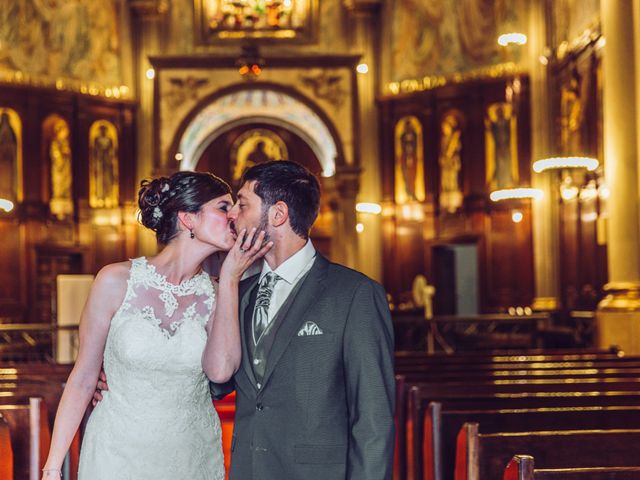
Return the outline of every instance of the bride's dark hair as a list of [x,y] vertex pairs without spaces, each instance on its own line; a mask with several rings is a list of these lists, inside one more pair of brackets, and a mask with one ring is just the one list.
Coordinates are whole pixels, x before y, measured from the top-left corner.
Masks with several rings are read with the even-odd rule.
[[177,222],[177,215],[180,211],[192,213],[198,212],[203,205],[213,199],[231,193],[231,187],[221,179],[210,173],[185,171],[180,171],[168,177],[161,177],[141,182],[138,194],[138,203],[140,211],[139,218],[140,223],[155,232],[159,243],[165,245],[171,241],[178,233]]

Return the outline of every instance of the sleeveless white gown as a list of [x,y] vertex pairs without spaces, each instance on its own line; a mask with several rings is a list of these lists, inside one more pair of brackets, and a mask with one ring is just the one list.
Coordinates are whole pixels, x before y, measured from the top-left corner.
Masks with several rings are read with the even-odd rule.
[[84,434],[80,455],[79,480],[221,480],[225,478],[220,422],[211,400],[207,378],[202,369],[201,358],[207,337],[205,326],[214,306],[214,289],[209,276],[203,272],[178,285],[171,284],[142,257],[132,261],[125,299],[111,321],[104,354],[104,367],[110,390],[103,393],[104,398],[92,412]]

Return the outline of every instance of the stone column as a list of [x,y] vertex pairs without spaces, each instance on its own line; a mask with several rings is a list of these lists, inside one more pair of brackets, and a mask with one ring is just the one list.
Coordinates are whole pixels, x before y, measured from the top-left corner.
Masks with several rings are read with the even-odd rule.
[[[357,202],[381,203],[381,187],[379,149],[378,114],[375,101],[378,85],[380,58],[378,40],[380,36],[379,21],[380,1],[359,0],[347,3],[354,26],[351,42],[355,53],[363,54],[360,61],[368,66],[368,73],[358,73],[358,94],[360,133],[359,145],[362,174]],[[357,215],[356,221],[365,227],[361,234],[356,235],[358,248],[356,268],[377,281],[382,282],[382,224],[380,215],[363,213]]]
[[[556,310],[559,306],[560,291],[559,280],[559,231],[558,186],[553,172],[544,172],[540,174],[532,173],[532,187],[541,189],[544,193],[543,198],[532,202],[532,207],[535,290],[535,297],[532,307],[536,310]],[[551,156],[552,121],[550,113],[549,102],[550,95],[548,81],[547,66],[540,63],[540,58],[545,52],[547,45],[547,35],[544,2],[531,2],[529,16],[528,47],[530,82],[531,124],[531,156],[533,161]]]
[[[136,92],[140,107],[137,113],[137,176],[138,182],[144,178],[164,173],[159,165],[154,165],[153,131],[154,107],[153,101],[155,81],[146,77],[146,72],[151,67],[148,57],[161,53],[161,26],[169,8],[168,0],[129,0],[129,5],[132,15],[132,21],[135,27],[132,31],[134,48]],[[157,249],[155,237],[145,229],[139,229],[139,245],[140,253],[146,255],[154,254]]]
[[361,168],[354,166],[345,166],[337,166],[335,177],[336,190],[338,194],[335,203],[334,215],[336,215],[336,231],[340,233],[335,237],[335,245],[332,245],[332,251],[336,260],[340,263],[354,269],[357,267],[358,252],[358,236],[356,230],[357,219],[355,207],[356,205],[356,197],[359,191]]
[[606,296],[598,306],[597,319],[600,347],[617,344],[628,353],[640,353],[640,222],[638,206],[638,136],[634,38],[634,20],[639,28],[637,7],[634,18],[633,0],[601,0],[601,20],[604,37],[606,41],[603,58],[603,112],[605,176],[611,192],[608,202],[609,215],[607,228],[608,244],[608,266],[609,282],[605,287]]

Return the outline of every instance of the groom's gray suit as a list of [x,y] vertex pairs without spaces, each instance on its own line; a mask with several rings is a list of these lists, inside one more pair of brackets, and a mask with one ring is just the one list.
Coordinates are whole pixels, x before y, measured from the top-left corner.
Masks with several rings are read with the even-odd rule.
[[360,273],[330,262],[318,254],[311,269],[296,287],[278,313],[273,338],[259,389],[252,364],[253,351],[248,334],[255,303],[258,275],[241,283],[240,315],[243,353],[242,365],[234,377],[237,399],[230,476],[230,480],[374,480],[391,478],[394,438],[393,414],[394,390],[392,325],[384,290],[381,286]]

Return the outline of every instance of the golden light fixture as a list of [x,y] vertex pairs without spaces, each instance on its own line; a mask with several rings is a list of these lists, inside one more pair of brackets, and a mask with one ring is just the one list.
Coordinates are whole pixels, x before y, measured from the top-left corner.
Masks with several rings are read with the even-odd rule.
[[357,72],[361,74],[365,74],[368,73],[369,69],[368,65],[365,63],[360,63],[356,68]]
[[2,210],[6,212],[11,212],[14,208],[14,203],[8,199],[0,198],[0,210]]
[[265,60],[260,55],[258,47],[252,44],[250,45],[244,45],[242,48],[242,53],[236,62],[236,66],[240,75],[245,78],[250,79],[255,79],[261,74],[265,64]]
[[543,196],[543,192],[541,189],[533,188],[510,188],[508,189],[502,189],[494,191],[490,193],[490,199],[495,202],[504,200],[517,199],[541,199]]
[[527,40],[527,36],[525,34],[514,32],[503,34],[499,36],[497,41],[499,45],[503,46],[514,45],[522,45],[526,44]]
[[513,210],[512,213],[512,221],[515,223],[521,223],[524,217],[523,213],[519,210]]
[[361,202],[356,204],[356,211],[360,213],[380,214],[382,211],[382,206],[376,203]]
[[584,168],[590,171],[596,170],[599,165],[599,161],[595,158],[578,156],[569,156],[565,157],[552,157],[538,160],[532,164],[532,168],[536,173],[540,173],[546,170],[555,169]]

